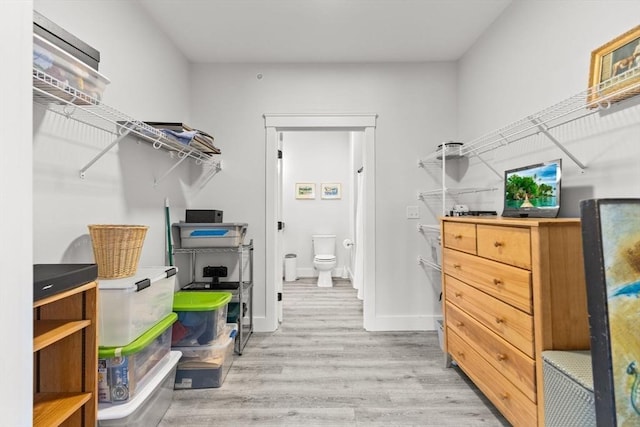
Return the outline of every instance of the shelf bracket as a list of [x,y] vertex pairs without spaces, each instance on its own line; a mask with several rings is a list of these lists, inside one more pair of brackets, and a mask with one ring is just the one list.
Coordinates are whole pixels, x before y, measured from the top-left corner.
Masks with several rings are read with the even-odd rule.
[[126,137],[131,131],[134,125],[132,123],[128,123],[122,126],[122,133],[91,160],[84,167],[80,169],[80,177],[84,180],[86,171],[95,163],[105,154]]
[[185,160],[189,157],[190,150],[189,152],[184,151],[178,154],[179,160],[173,165],[160,177],[156,179],[154,179],[154,186],[156,186],[166,177],[174,170]]
[[562,143],[549,132],[548,127],[537,119],[538,118],[529,117],[529,120],[535,125],[536,125],[540,132],[542,133],[560,149],[564,153],[579,167],[583,170],[587,167],[570,152],[566,149]]
[[425,265],[433,269],[438,271],[442,271],[441,266],[421,256],[417,256],[417,261],[419,265]]
[[502,181],[504,179],[503,175],[494,168],[485,160],[483,158],[480,154],[477,153],[472,149],[469,151],[476,157]]

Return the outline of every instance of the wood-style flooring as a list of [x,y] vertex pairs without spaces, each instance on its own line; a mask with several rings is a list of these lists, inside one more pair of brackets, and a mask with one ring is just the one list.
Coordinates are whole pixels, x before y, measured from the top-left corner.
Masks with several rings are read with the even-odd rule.
[[160,426],[383,426],[506,426],[510,425],[458,368],[445,368],[436,332],[366,332],[362,327],[362,302],[357,299],[355,290],[345,280],[335,280],[333,288],[318,288],[313,279],[300,279],[295,282],[284,282],[283,322],[278,330],[272,333],[254,333],[247,343],[242,356],[235,355],[232,366],[221,388],[193,390],[175,390],[172,402]]

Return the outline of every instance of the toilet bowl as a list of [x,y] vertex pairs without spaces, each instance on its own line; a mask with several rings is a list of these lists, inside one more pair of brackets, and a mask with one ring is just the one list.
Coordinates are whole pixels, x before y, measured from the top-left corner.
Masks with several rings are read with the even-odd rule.
[[318,272],[318,278],[317,287],[332,287],[332,271],[336,265],[336,257],[333,255],[315,255],[313,263],[314,263],[314,267]]
[[313,261],[314,267],[318,272],[318,278],[317,287],[332,287],[332,272],[336,265],[335,246],[336,235],[313,235],[312,237],[314,253],[314,257]]

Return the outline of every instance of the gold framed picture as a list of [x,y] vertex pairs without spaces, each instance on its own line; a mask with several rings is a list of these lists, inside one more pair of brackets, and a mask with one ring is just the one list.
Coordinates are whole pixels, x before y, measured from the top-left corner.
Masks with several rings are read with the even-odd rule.
[[[593,107],[604,100],[611,102],[616,102],[640,93],[640,26],[637,26],[596,49],[591,54],[591,59],[589,77],[589,91],[587,99],[589,106]],[[635,86],[631,90],[625,90],[629,86]]]
[[315,192],[315,183],[295,183],[295,199],[316,199]]

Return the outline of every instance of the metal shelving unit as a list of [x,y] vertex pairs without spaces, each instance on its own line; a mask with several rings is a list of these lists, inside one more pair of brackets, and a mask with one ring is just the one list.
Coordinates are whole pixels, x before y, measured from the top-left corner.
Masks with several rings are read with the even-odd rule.
[[75,89],[40,70],[33,68],[33,102],[43,106],[49,111],[96,128],[113,135],[115,139],[80,169],[80,177],[84,178],[87,170],[105,154],[129,135],[137,137],[143,141],[151,144],[154,149],[162,149],[174,153],[177,158],[177,162],[161,176],[154,181],[156,185],[167,176],[180,164],[186,159],[190,159],[207,168],[208,178],[221,170],[221,160],[214,154],[201,151],[189,145],[183,145],[178,141],[170,138],[161,131],[129,116],[105,104],[100,100]]
[[[253,331],[253,241],[248,242],[250,243],[237,246],[227,247],[183,248],[174,248],[174,254],[186,254],[190,255],[189,259],[190,265],[190,283],[183,287],[183,289],[220,291],[232,292],[233,296],[231,302],[237,302],[239,306],[239,311],[237,320],[238,326],[238,334],[235,343],[235,353],[241,355],[248,340]],[[219,282],[215,287],[211,287],[209,282],[198,282],[194,281],[196,277],[196,257],[200,254],[223,254],[225,253],[236,254],[238,259],[238,282]],[[244,278],[245,254],[248,259],[249,278]]]

